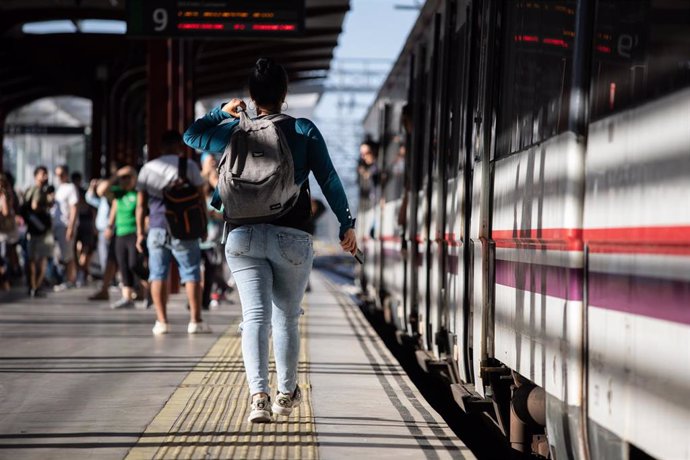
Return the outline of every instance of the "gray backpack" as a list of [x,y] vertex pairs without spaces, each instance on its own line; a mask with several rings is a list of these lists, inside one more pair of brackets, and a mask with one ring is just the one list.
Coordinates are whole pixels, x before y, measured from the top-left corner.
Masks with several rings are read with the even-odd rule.
[[289,118],[285,115],[274,115],[252,120],[242,110],[239,124],[235,129],[220,161],[218,167],[219,179],[217,188],[224,207],[224,216],[226,221],[234,225],[268,223],[277,219],[286,214],[296,202],[301,188],[295,182],[294,164],[290,149],[282,132],[274,123]]

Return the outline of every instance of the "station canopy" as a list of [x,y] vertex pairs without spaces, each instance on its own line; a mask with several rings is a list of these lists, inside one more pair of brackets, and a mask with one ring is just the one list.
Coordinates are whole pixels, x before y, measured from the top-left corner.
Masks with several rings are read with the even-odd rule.
[[[6,112],[39,98],[57,95],[73,95],[91,99],[104,89],[104,82],[111,82],[132,77],[145,87],[148,38],[125,34],[128,11],[125,0],[0,0],[0,108]],[[298,36],[223,36],[205,37],[201,34],[185,39],[193,42],[193,62],[194,94],[198,99],[241,89],[257,57],[271,56],[284,65],[292,82],[322,78],[326,76],[349,5],[349,0],[305,0],[303,29]],[[138,0],[145,4],[152,0]]]

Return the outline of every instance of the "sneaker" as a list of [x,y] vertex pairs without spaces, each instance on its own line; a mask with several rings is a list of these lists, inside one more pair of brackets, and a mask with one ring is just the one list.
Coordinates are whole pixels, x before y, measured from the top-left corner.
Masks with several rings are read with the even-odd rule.
[[112,309],[117,309],[132,308],[135,306],[133,301],[129,299],[123,298],[120,299],[120,300],[110,305]]
[[299,406],[302,398],[301,391],[298,385],[292,395],[286,394],[287,393],[278,392],[276,396],[276,400],[271,408],[273,412],[279,415],[289,415],[295,407]]
[[167,334],[169,331],[169,324],[164,322],[157,321],[152,329],[152,331],[154,335],[158,335]]
[[272,421],[272,416],[270,402],[270,397],[266,396],[267,397],[260,397],[253,400],[251,404],[251,409],[250,413],[248,417],[248,421],[252,423],[264,423]]
[[45,297],[45,295],[41,290],[37,289],[30,289],[29,292],[29,296],[32,298],[38,298]]
[[209,304],[209,308],[212,310],[216,310],[219,309],[220,305],[219,301],[215,299],[212,299]]
[[142,300],[139,302],[139,308],[142,309],[149,309],[151,308],[153,304],[152,300],[148,299],[144,300]]
[[206,323],[202,322],[189,322],[187,330],[188,334],[193,334],[212,333],[211,329]]
[[53,287],[54,292],[62,292],[68,290],[73,289],[77,286],[73,283],[69,282],[65,282],[58,284]]
[[107,290],[102,290],[97,292],[89,297],[88,296],[88,300],[92,301],[109,300],[109,294]]

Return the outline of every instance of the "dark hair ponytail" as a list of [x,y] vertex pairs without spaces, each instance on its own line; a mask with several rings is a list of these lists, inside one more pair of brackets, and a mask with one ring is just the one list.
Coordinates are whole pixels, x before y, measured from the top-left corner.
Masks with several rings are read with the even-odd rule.
[[287,74],[285,70],[281,65],[276,63],[269,58],[259,58],[256,62],[255,66],[251,73],[248,80],[249,92],[251,97],[258,105],[263,106],[275,107],[280,105],[287,92],[288,80]]

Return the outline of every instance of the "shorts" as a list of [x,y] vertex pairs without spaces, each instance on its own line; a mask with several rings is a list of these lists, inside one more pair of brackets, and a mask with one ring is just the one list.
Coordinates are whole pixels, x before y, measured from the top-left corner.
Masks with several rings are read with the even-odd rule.
[[33,235],[29,234],[27,235],[28,243],[28,256],[30,260],[35,261],[47,258],[53,256],[54,246],[54,241],[52,233],[50,231],[42,235]]
[[92,228],[78,228],[76,236],[76,242],[81,242],[82,246],[82,252],[86,254],[90,254],[94,252],[97,246],[97,236]]
[[201,253],[198,239],[190,240],[182,240],[170,237],[166,229],[160,228],[151,228],[147,238],[147,245],[149,256],[149,281],[156,281],[167,280],[171,261],[171,255],[177,261],[180,274],[180,279],[182,283],[191,282],[199,282],[201,278],[200,267],[201,257]]
[[60,262],[65,264],[70,262],[74,259],[75,245],[75,241],[74,236],[71,240],[67,240],[66,233],[68,228],[60,226],[56,226],[53,230],[59,253],[57,257]]

